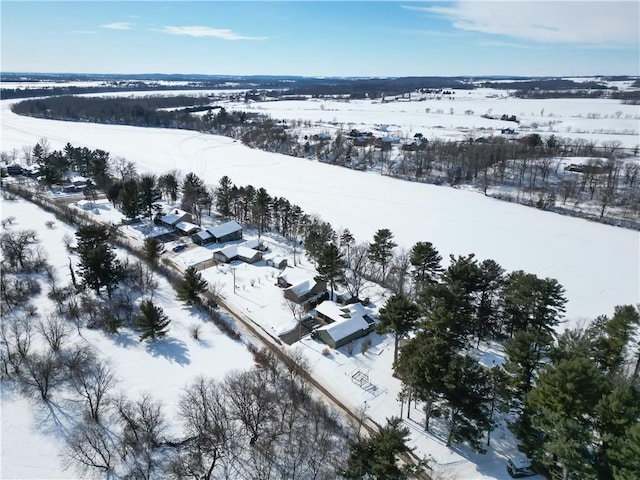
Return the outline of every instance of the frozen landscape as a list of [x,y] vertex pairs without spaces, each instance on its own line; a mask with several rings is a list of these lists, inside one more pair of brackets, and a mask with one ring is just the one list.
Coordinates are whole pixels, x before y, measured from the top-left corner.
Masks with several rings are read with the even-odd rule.
[[[612,313],[614,306],[640,302],[640,237],[637,231],[613,227],[491,199],[473,191],[401,181],[372,172],[359,172],[303,159],[253,150],[229,138],[187,131],[52,121],[19,116],[10,111],[11,101],[1,101],[2,151],[31,147],[44,137],[55,150],[69,143],[109,151],[112,158],[121,157],[133,162],[140,172],[164,173],[172,169],[196,174],[213,186],[224,174],[237,184],[266,188],[271,195],[283,196],[339,228],[349,228],[358,241],[369,241],[379,228],[389,228],[402,250],[420,241],[431,241],[447,262],[448,256],[475,253],[478,259],[494,259],[508,271],[521,270],[556,279],[565,287],[568,301],[565,321],[559,329],[579,326],[599,315]],[[319,130],[329,130],[334,119],[357,128],[377,128],[382,123],[401,132],[423,131],[428,137],[459,138],[490,127],[476,114],[490,109],[497,114],[526,112],[527,122],[556,122],[535,132],[584,135],[597,141],[620,140],[629,149],[638,144],[638,106],[623,106],[606,101],[531,101],[485,97],[485,92],[473,100],[433,101],[433,105],[446,106],[447,113],[423,115],[427,102],[377,104],[372,102],[268,102],[245,107],[281,118],[320,121]],[[83,339],[105,357],[115,359],[122,390],[152,393],[174,412],[178,391],[200,372],[218,377],[233,368],[249,368],[253,360],[242,344],[232,342],[208,323],[201,343],[189,338],[188,327],[202,320],[176,302],[163,280],[155,296],[172,319],[169,337],[150,350],[126,333],[114,338],[92,331],[83,332]],[[320,342],[306,338],[289,348],[301,350],[312,366],[314,377],[331,388],[342,401],[380,423],[387,417],[399,414],[398,394],[401,382],[392,377],[393,339],[389,336],[370,334],[372,345],[362,354],[360,341],[326,355]],[[59,460],[58,432],[44,432],[38,427],[48,422],[45,408],[8,391],[2,394],[2,478],[75,478]],[[278,269],[242,264],[236,267],[238,291],[234,293],[229,266],[209,268],[202,273],[211,284],[220,284],[226,301],[275,336],[296,325],[273,280]],[[493,446],[484,456],[463,448],[445,448],[442,431],[424,434],[419,411],[406,423],[412,430],[412,444],[420,455],[430,455],[434,473],[445,478],[507,478],[504,456],[515,449],[514,439],[502,422],[493,434]],[[54,229],[43,229],[49,216],[28,203],[3,201],[2,217],[16,216],[15,227],[37,229],[61,278],[66,275],[67,255],[60,238],[72,230],[56,220]],[[488,366],[503,360],[494,345],[482,344],[477,353]],[[370,287],[373,311],[381,307],[389,292]],[[364,388],[350,379],[357,369],[368,373],[370,381]],[[177,264],[188,265],[195,250],[173,255]],[[40,457],[25,456],[25,445],[39,445]],[[118,219],[107,205],[99,217],[112,220]],[[312,263],[305,259],[300,267],[313,271]],[[285,249],[277,252],[290,260],[292,252]],[[467,108],[478,112],[473,116],[463,114]],[[18,440],[5,443],[16,431]],[[596,112],[599,118],[586,118]]]

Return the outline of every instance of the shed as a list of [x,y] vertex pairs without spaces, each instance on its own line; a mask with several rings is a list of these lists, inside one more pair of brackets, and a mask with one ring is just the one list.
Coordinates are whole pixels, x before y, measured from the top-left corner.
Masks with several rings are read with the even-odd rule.
[[274,256],[273,255],[268,258],[265,258],[266,265],[269,266],[280,269],[281,270],[285,269],[287,266],[287,259],[282,257]]

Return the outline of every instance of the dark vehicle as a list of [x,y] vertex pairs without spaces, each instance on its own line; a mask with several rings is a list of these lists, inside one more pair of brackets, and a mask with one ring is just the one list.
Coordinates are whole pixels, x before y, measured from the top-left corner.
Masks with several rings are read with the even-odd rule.
[[173,252],[179,252],[185,249],[186,249],[186,245],[182,244],[177,244],[179,245],[175,245],[172,249]]
[[514,478],[525,477],[529,476],[536,475],[536,473],[533,469],[531,460],[523,456],[513,456],[508,459],[507,466],[508,473]]

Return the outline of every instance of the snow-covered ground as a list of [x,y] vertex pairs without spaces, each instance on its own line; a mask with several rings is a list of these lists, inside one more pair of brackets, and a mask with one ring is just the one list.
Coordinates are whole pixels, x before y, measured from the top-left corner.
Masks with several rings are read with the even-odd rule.
[[[358,172],[309,161],[249,149],[227,138],[186,131],[72,123],[20,117],[10,112],[7,102],[2,102],[2,151],[32,146],[43,137],[49,140],[52,148],[61,148],[65,143],[107,150],[114,157],[122,156],[136,164],[140,170],[161,173],[176,168],[185,173],[192,171],[213,185],[225,174],[237,184],[266,188],[271,195],[284,196],[310,213],[317,213],[337,228],[348,227],[359,241],[369,241],[378,228],[390,228],[401,248],[409,248],[417,241],[432,241],[443,256],[475,253],[479,259],[493,258],[509,271],[518,269],[556,279],[567,288],[567,325],[573,326],[598,315],[612,313],[614,305],[640,302],[640,233],[489,199],[477,193],[445,187],[405,182],[371,173]],[[371,334],[371,346],[362,354],[360,341],[327,354],[323,344],[308,338],[292,347],[301,349],[311,362],[314,374],[325,382],[336,395],[354,408],[362,408],[378,422],[400,413],[396,397],[400,383],[391,376],[393,339]],[[291,312],[282,299],[280,289],[274,285],[276,270],[261,263],[252,266],[237,263],[233,272],[229,266],[213,267],[202,272],[211,284],[221,283],[227,301],[272,333],[283,332],[294,324]],[[437,428],[425,436],[420,425],[421,414],[414,411],[408,425],[412,430],[412,440],[421,455],[431,455],[438,474],[448,478],[508,478],[503,455],[514,448],[512,436],[501,426],[491,435],[493,448],[485,455],[474,454],[465,448],[446,449]],[[104,352],[118,352],[127,362],[149,360],[151,370],[163,373],[157,385],[147,386],[138,378],[129,379],[131,388],[161,390],[159,396],[169,407],[175,400],[174,393],[185,383],[172,382],[171,376],[195,375],[216,349],[196,345],[174,321],[170,335],[187,345],[189,364],[158,355],[156,359],[133,339],[130,346],[120,346],[105,337],[91,339]],[[50,445],[55,435],[38,432],[32,417],[25,419],[25,401],[3,393],[3,411],[16,413],[9,426],[27,443],[34,434],[33,443],[40,446],[44,460],[55,457],[57,447]],[[167,252],[180,262],[191,262],[198,254],[211,255],[209,250],[192,247],[177,255]],[[482,345],[488,364],[500,358],[491,345]],[[360,386],[351,380],[357,370],[369,374],[369,382]],[[242,354],[226,352],[227,358],[239,357],[240,367],[251,363],[245,350]],[[386,124],[402,124],[401,112],[390,110]],[[168,296],[165,311],[177,316],[185,309],[170,305]],[[292,260],[292,253],[275,246],[273,251]],[[382,305],[382,292],[371,297],[376,308]],[[21,469],[16,476],[40,476]],[[36,221],[41,232],[46,218],[40,216]],[[106,210],[99,209],[102,218],[113,218]],[[19,448],[8,447],[11,455],[19,455]],[[66,264],[66,252],[62,257],[61,268]],[[231,281],[236,274],[236,293]],[[50,477],[65,475],[57,470]],[[57,221],[55,231],[64,229]],[[10,214],[3,205],[3,217]],[[301,266],[311,269],[307,261]]]
[[[581,138],[601,144],[607,141],[620,141],[625,148],[632,148],[640,144],[640,105],[623,105],[620,100],[600,99],[521,99],[508,96],[508,91],[491,89],[456,90],[454,95],[444,95],[438,98],[419,99],[421,95],[414,93],[410,102],[401,100],[385,102],[365,100],[326,100],[322,99],[252,102],[229,102],[227,109],[266,114],[276,119],[311,121],[316,129],[320,125],[327,133],[334,133],[337,127],[349,132],[352,128],[375,131],[379,135],[397,135],[411,138],[416,133],[422,133],[428,139],[441,138],[460,140],[500,134],[502,128],[511,128],[522,134],[538,133],[544,136],[552,134],[569,138]],[[484,118],[483,115],[498,118],[515,115],[520,123]]]
[[[222,333],[202,315],[176,301],[174,291],[164,279],[157,277],[158,286],[153,295],[154,304],[160,305],[171,320],[168,335],[152,344],[139,343],[136,333],[126,330],[116,335],[106,335],[98,330],[82,329],[82,337],[74,340],[91,347],[101,359],[110,359],[115,375],[119,381],[115,390],[125,392],[131,399],[145,393],[162,402],[170,422],[177,422],[177,402],[182,389],[198,375],[220,379],[229,371],[247,369],[254,364],[252,356],[244,344],[230,339]],[[66,417],[64,406],[69,397],[62,391],[53,395],[53,406],[46,406],[35,400],[28,399],[8,389],[3,385],[1,396],[0,479],[31,479],[78,478],[75,472],[64,469],[60,455],[64,430],[70,427],[74,419]],[[32,229],[37,231],[42,245],[62,284],[69,284],[68,255],[62,239],[65,234],[74,235],[74,230],[32,204],[23,200],[13,201],[2,200],[2,218],[15,217],[11,230]],[[54,308],[46,296],[47,288],[44,284],[42,294],[33,300],[42,318]],[[192,325],[200,325],[201,331],[200,340],[194,340],[188,331]],[[54,221],[53,229],[44,227],[46,221]]]
[[185,173],[192,171],[209,183],[214,185],[225,174],[237,184],[266,188],[271,195],[282,196],[299,205],[308,213],[318,213],[337,229],[348,227],[359,241],[369,241],[378,228],[389,228],[401,248],[409,248],[418,241],[432,241],[444,257],[474,253],[480,259],[493,258],[509,271],[522,269],[540,276],[556,278],[566,289],[568,319],[571,325],[599,315],[611,313],[615,305],[638,303],[640,288],[640,236],[638,232],[604,225],[487,198],[479,194],[447,187],[406,182],[370,172],[364,173],[297,158],[250,149],[228,138],[187,131],[53,121],[17,116],[10,111],[8,102],[1,102],[2,149],[6,151],[33,145],[43,137],[49,140],[52,148],[62,148],[68,141],[74,145],[107,150],[114,157],[122,156],[136,164],[140,170],[161,173],[175,168]]

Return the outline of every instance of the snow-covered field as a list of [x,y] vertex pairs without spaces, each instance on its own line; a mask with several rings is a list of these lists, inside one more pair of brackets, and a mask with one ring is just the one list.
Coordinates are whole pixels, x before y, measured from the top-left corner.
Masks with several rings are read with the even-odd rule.
[[[382,126],[384,133],[376,132],[380,135],[389,134],[412,138],[415,133],[422,133],[427,139],[440,138],[459,140],[490,135],[499,135],[502,128],[512,128],[522,134],[538,133],[544,136],[554,134],[561,137],[580,138],[598,143],[620,141],[625,148],[632,148],[640,144],[640,105],[623,105],[619,100],[601,99],[521,99],[508,96],[505,90],[478,89],[470,91],[459,90],[453,95],[443,95],[440,99],[430,98],[419,101],[419,94],[413,94],[412,101],[392,101],[386,102],[363,100],[324,100],[320,99],[253,102],[229,102],[227,108],[270,115],[275,119],[310,121],[324,128],[327,133],[332,133],[339,127],[348,132],[353,128],[361,130],[374,130]],[[520,123],[483,118],[482,115],[499,118],[503,115],[515,115]]]
[[370,172],[364,173],[297,158],[250,149],[228,138],[187,131],[53,121],[17,116],[10,111],[8,102],[2,102],[2,150],[32,146],[43,137],[49,140],[52,148],[60,148],[67,143],[110,151],[112,157],[122,156],[136,164],[141,171],[163,173],[171,169],[195,173],[212,185],[226,174],[237,184],[266,188],[271,195],[284,196],[307,212],[319,214],[336,228],[348,227],[359,241],[369,241],[378,228],[390,228],[400,248],[409,248],[418,241],[432,241],[444,257],[474,253],[481,259],[492,258],[508,270],[524,270],[541,276],[555,278],[566,288],[568,321],[574,325],[585,319],[612,312],[614,305],[636,303],[640,300],[640,236],[638,232],[603,225],[487,198],[479,194],[446,187],[406,182]]
[[[252,150],[227,138],[186,131],[72,123],[20,117],[10,112],[8,102],[1,102],[1,151],[32,146],[44,136],[54,149],[67,143],[105,150],[134,162],[140,170],[160,173],[175,168],[185,173],[192,171],[213,185],[225,174],[237,184],[266,188],[271,195],[282,196],[331,222],[336,229],[347,226],[359,241],[369,241],[378,228],[390,228],[401,248],[409,248],[417,241],[432,241],[443,256],[474,253],[481,259],[493,258],[509,271],[518,269],[556,279],[566,287],[568,325],[573,326],[598,315],[612,313],[614,305],[640,302],[640,233],[490,199],[476,193],[445,187],[405,182],[371,173],[364,173],[295,158]],[[400,412],[396,399],[400,383],[391,376],[392,339],[372,334],[372,344],[365,354],[360,352],[360,342],[325,355],[323,345],[308,338],[297,344],[312,363],[314,375],[324,380],[339,397],[355,408],[366,408],[366,413],[379,422]],[[227,340],[212,329],[209,333],[216,348],[195,344],[185,329],[196,320],[187,316],[184,322],[173,321],[170,335],[189,353],[178,358],[151,354],[133,340],[122,346],[96,332],[87,338],[106,355],[118,354],[118,366],[142,362],[159,375],[157,383],[146,383],[133,372],[123,372],[125,385],[134,391],[155,390],[168,407],[174,404],[176,391],[190,378],[211,365],[213,356],[221,349],[228,360],[237,358],[240,369],[252,363],[249,354],[235,343],[240,353],[216,346]],[[20,432],[21,443],[2,444],[2,463],[22,470],[2,471],[2,478],[63,478],[68,472],[24,469],[56,459],[55,433],[38,432],[38,416],[26,418],[31,403],[3,392],[3,414],[10,413],[10,420],[2,418],[3,440],[12,432]],[[265,330],[284,331],[291,325],[291,316],[274,285],[271,267],[242,265],[236,269],[238,289],[234,296],[228,266],[203,272],[210,282],[224,282],[224,294],[237,309],[256,319]],[[502,455],[513,448],[513,438],[501,427],[492,435],[495,448],[485,455],[472,454],[466,448],[447,449],[437,432],[425,436],[419,423],[407,422],[413,433],[413,441],[423,455],[432,454],[438,472],[448,478],[507,478]],[[63,234],[66,228],[57,222],[54,230],[43,229],[45,214],[28,214],[43,235]],[[397,106],[387,111],[385,124],[396,124],[407,130],[406,118]],[[189,314],[166,294],[162,307],[177,318]],[[27,442],[41,446],[42,462],[29,462],[24,453]],[[350,381],[356,369],[370,373],[370,384],[363,388]],[[3,204],[2,216],[14,215],[26,223],[25,208],[19,215],[8,210],[16,205]],[[458,109],[458,101],[439,100],[441,107]],[[66,253],[53,253],[50,258],[61,258],[61,276],[66,264]],[[369,111],[359,112],[360,119],[375,124]],[[493,114],[520,114],[515,110],[504,111],[493,105]],[[47,238],[44,243],[62,247],[61,239]],[[489,359],[496,356],[489,345],[483,347]],[[231,367],[224,362],[215,362],[222,369]],[[464,112],[450,116],[466,118]],[[175,257],[188,256],[190,250]]]

